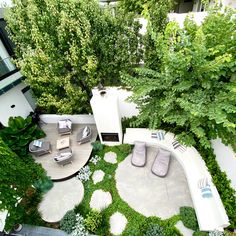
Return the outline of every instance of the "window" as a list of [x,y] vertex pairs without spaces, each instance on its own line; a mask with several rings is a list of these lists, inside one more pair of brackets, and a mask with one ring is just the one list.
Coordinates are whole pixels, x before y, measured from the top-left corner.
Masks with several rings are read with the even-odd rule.
[[11,59],[1,39],[0,40],[0,77],[4,75],[9,73],[10,72],[15,70],[16,68],[12,62],[11,63]]

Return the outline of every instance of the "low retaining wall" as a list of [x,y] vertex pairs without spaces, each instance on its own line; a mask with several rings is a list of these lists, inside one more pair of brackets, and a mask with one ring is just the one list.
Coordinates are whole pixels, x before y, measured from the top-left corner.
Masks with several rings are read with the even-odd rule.
[[40,115],[40,120],[46,123],[56,123],[60,120],[65,119],[69,119],[73,122],[71,123],[80,124],[95,124],[95,121],[93,115],[83,114],[85,115],[66,115],[48,114],[42,114],[44,115]]

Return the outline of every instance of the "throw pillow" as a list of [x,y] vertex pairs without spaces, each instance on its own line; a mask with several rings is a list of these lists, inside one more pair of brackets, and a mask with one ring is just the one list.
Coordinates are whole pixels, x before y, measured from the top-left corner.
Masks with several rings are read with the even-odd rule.
[[82,138],[86,138],[87,137],[89,133],[89,129],[88,126],[86,126],[83,131]]
[[40,140],[35,140],[33,143],[34,146],[38,147],[42,147],[42,141]]
[[67,122],[65,120],[61,120],[60,122],[59,120],[59,128],[62,129],[67,128]]

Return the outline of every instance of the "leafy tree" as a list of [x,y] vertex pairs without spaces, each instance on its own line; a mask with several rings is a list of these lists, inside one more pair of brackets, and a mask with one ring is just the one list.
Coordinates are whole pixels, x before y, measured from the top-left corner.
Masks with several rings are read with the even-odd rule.
[[137,105],[140,110],[139,123],[144,121],[149,123],[150,128],[157,128],[166,124],[172,125],[175,133],[180,141],[188,145],[196,145],[196,140],[200,140],[200,144],[206,148],[210,147],[210,139],[215,138],[219,136],[226,144],[230,143],[236,150],[235,135],[236,137],[235,124],[236,118],[235,114],[236,110],[235,106],[236,102],[235,90],[236,80],[235,72],[236,68],[236,56],[235,52],[236,42],[235,38],[236,26],[236,18],[231,16],[236,13],[231,9],[221,10],[217,7],[211,10],[201,26],[197,26],[195,22],[190,18],[186,19],[182,30],[176,22],[169,22],[163,34],[155,34],[155,27],[152,36],[155,41],[155,51],[160,64],[154,69],[145,68],[136,70],[136,76],[124,76],[124,81],[134,92],[132,99]]
[[155,38],[156,38],[158,34],[163,33],[168,23],[168,13],[169,13],[174,9],[175,5],[175,1],[173,0],[150,0],[144,12],[144,15],[148,20],[147,32],[144,39],[145,52],[144,59],[146,66],[152,69],[157,69],[158,66],[160,61],[159,54],[156,53],[156,47]]
[[122,0],[119,2],[119,6],[125,10],[127,12],[133,12],[139,14],[141,14],[144,9],[144,4],[145,4],[149,1],[145,0]]
[[118,84],[120,80],[118,71],[130,69],[134,63],[139,62],[138,38],[137,40],[138,27],[137,22],[135,23],[130,16],[118,11],[113,14],[111,10],[104,10],[100,8],[97,1],[75,0],[39,0],[35,1],[31,0],[14,0],[14,7],[10,9],[6,17],[11,37],[16,46],[17,65],[21,68],[22,73],[27,77],[27,81],[31,86],[38,100],[38,105],[48,112],[52,113],[56,112],[61,113],[73,113],[86,112],[90,111],[89,101],[91,94],[91,90],[102,78],[108,85],[110,79],[116,78]]

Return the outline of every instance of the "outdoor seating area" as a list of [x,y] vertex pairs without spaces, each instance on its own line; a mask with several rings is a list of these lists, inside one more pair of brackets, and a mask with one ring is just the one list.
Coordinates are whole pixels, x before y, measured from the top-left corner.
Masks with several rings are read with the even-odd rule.
[[[206,231],[221,230],[229,225],[229,220],[221,200],[218,192],[215,186],[211,180],[211,176],[209,173],[205,163],[200,155],[195,148],[191,147],[186,148],[182,145],[180,145],[175,142],[174,135],[170,133],[166,133],[164,139],[158,139],[158,137],[153,137],[152,133],[150,130],[142,128],[127,128],[124,137],[124,143],[135,144],[138,136],[140,142],[144,142],[149,146],[163,149],[167,149],[178,161],[181,165],[184,171],[188,184],[188,186],[196,213],[200,230]],[[202,184],[199,185],[199,181],[202,181],[203,178],[207,178],[207,182],[202,186]]]
[[[43,167],[47,172],[47,175],[51,177],[55,181],[62,180],[74,175],[80,169],[85,165],[89,158],[92,150],[91,142],[95,141],[97,136],[97,132],[95,124],[74,124],[68,119],[64,119],[56,123],[42,123],[41,126],[42,130],[47,134],[40,148],[34,146],[34,141],[30,144],[29,148],[30,152],[34,155],[36,162],[41,163]],[[61,121],[70,124],[70,129],[62,128]],[[86,130],[85,135],[81,135],[82,130]],[[80,136],[80,142],[78,142],[78,136]],[[45,147],[50,146],[50,149]]]

